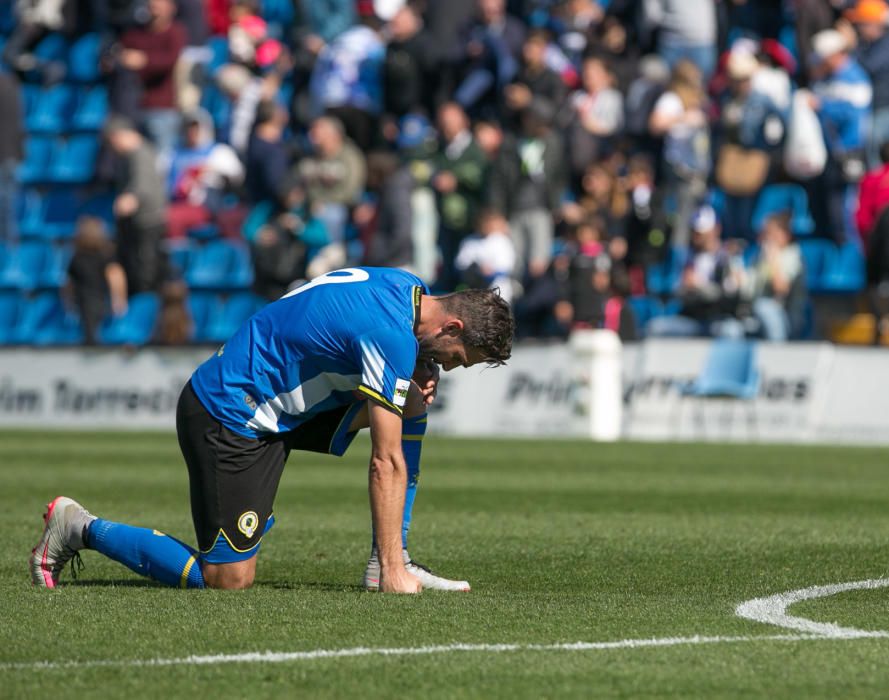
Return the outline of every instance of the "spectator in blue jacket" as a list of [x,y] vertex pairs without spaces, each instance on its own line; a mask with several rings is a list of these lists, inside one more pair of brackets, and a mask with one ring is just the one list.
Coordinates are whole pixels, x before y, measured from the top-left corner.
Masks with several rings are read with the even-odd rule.
[[811,183],[811,200],[817,230],[841,243],[852,231],[846,231],[845,203],[851,186],[863,176],[865,168],[863,159],[867,124],[870,117],[872,98],[872,87],[867,74],[858,62],[851,56],[847,38],[838,30],[828,29],[816,34],[812,41],[816,62],[813,67],[812,106],[819,118],[828,152],[828,159],[823,173]]
[[461,79],[452,98],[472,115],[489,116],[497,111],[497,92],[514,79],[518,72],[521,52],[525,37],[525,29],[521,21],[507,14],[504,0],[478,0],[478,13],[476,19],[465,28],[451,59],[456,66]]
[[855,57],[870,77],[873,87],[873,113],[867,136],[867,153],[868,163],[871,168],[879,167],[882,163],[879,153],[880,145],[889,140],[889,33],[887,33],[887,21],[889,21],[889,6],[882,0],[859,0],[853,8],[846,13],[846,18],[853,24],[857,38]]
[[281,187],[288,173],[289,155],[283,140],[283,133],[288,121],[288,116],[285,110],[272,101],[264,101],[259,104],[253,134],[248,145],[245,168],[245,186],[248,203],[255,204],[268,201],[280,202],[282,195]]

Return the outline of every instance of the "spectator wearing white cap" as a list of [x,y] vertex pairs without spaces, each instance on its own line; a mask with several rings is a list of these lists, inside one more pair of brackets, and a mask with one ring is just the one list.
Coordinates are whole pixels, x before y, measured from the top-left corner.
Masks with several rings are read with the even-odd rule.
[[847,37],[836,29],[820,31],[813,38],[814,61],[811,103],[819,118],[828,152],[828,159],[824,172],[810,183],[810,197],[817,230],[822,234],[842,243],[851,232],[846,230],[845,203],[851,184],[857,183],[864,173],[864,154],[866,127],[870,116],[872,93],[871,81],[862,67],[851,55]]
[[690,258],[678,281],[675,293],[682,303],[679,315],[658,317],[651,320],[647,327],[647,334],[652,336],[673,337],[707,336],[740,338],[745,334],[743,325],[735,316],[743,280],[743,264],[734,246],[722,243],[721,226],[713,207],[705,205],[696,212],[691,221],[692,237]]
[[728,89],[720,100],[720,116],[713,130],[716,147],[716,182],[726,194],[725,223],[725,234],[727,238],[753,239],[754,233],[751,227],[752,212],[759,192],[768,179],[772,163],[780,157],[779,147],[784,134],[784,125],[781,113],[770,96],[756,89],[754,79],[761,67],[755,55],[749,50],[733,49],[727,62]]

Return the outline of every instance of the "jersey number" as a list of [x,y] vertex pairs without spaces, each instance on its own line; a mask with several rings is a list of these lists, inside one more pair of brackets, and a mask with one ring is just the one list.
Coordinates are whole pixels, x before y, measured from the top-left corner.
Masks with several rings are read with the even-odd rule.
[[285,294],[282,299],[296,295],[322,285],[361,282],[369,280],[369,275],[367,271],[356,268],[346,268],[340,270],[332,271],[320,276],[305,284]]

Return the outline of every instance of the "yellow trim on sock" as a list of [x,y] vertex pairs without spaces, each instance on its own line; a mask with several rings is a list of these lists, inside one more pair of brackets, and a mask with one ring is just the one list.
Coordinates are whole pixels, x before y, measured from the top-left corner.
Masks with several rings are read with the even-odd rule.
[[196,561],[195,557],[192,554],[183,569],[180,580],[180,587],[184,589],[187,588],[188,579],[189,573]]
[[422,441],[425,435],[402,434],[402,440],[413,441]]

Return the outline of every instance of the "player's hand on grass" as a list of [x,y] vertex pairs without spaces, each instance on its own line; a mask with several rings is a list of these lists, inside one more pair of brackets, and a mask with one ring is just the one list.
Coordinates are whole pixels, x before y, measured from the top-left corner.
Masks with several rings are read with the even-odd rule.
[[385,566],[381,568],[380,583],[380,590],[385,593],[412,594],[416,594],[422,592],[422,585],[419,579],[411,573],[407,572],[403,565],[397,568],[389,569]]

